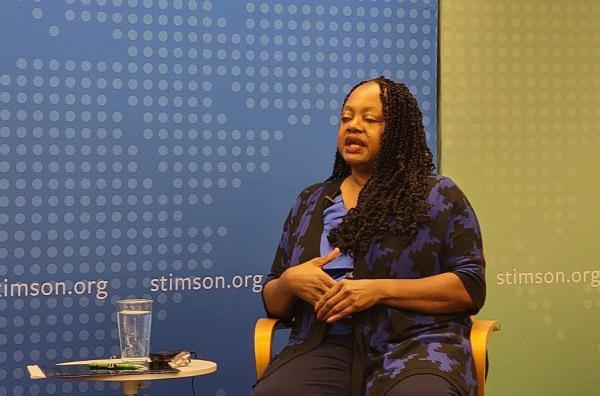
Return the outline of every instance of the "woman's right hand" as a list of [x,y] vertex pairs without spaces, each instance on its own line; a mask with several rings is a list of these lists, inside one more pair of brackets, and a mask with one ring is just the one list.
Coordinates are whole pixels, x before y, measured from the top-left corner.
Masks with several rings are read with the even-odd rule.
[[280,278],[294,295],[306,301],[314,306],[327,291],[337,283],[326,273],[321,269],[324,265],[334,260],[339,255],[339,249],[336,248],[324,256],[318,257],[298,265],[291,267],[284,271]]

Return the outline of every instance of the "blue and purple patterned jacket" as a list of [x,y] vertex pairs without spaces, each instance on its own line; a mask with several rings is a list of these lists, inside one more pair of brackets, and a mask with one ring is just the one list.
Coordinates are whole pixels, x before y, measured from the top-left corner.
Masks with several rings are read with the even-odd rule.
[[[479,225],[469,202],[457,185],[449,178],[441,176],[429,176],[428,183],[430,190],[428,201],[432,204],[429,212],[430,222],[420,228],[416,236],[408,246],[402,244],[398,237],[391,234],[371,246],[365,255],[354,259],[354,278],[393,278],[410,279],[426,277],[446,272],[455,273],[462,281],[477,308],[473,311],[448,314],[429,314],[378,305],[352,316],[354,330],[353,395],[383,395],[398,381],[408,376],[421,373],[437,374],[451,382],[465,395],[475,395],[477,390],[476,376],[469,338],[471,326],[470,316],[481,308],[485,299],[484,263]],[[334,195],[339,189],[341,181],[330,181],[310,186],[301,193],[285,222],[282,235],[270,273],[265,283],[280,276],[288,267],[300,264],[319,255],[319,243],[323,227],[323,211],[326,204],[325,195]],[[268,376],[287,361],[319,345],[325,333],[326,324],[315,319],[312,306],[299,299],[295,305],[293,329],[287,346],[273,360],[263,376]]]

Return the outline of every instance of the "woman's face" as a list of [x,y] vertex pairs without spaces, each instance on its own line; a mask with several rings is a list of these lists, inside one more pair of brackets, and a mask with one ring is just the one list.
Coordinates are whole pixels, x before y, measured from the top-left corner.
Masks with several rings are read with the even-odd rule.
[[353,173],[359,172],[368,174],[372,174],[375,161],[380,149],[381,139],[385,125],[380,97],[380,89],[378,83],[371,82],[362,85],[355,89],[349,97],[342,110],[337,139],[337,147],[342,157],[351,168]]

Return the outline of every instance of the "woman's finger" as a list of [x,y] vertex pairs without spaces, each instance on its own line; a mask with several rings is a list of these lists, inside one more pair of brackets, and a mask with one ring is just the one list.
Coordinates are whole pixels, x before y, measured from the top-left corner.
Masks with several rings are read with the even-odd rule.
[[347,304],[345,301],[341,301],[330,309],[328,313],[321,319],[328,323],[332,323],[339,320],[343,318],[350,313],[351,308]]
[[334,260],[339,254],[339,248],[335,248],[325,256],[318,257],[314,259],[313,260],[314,263],[320,267],[322,267],[326,264]]
[[338,283],[334,281],[334,284],[331,286],[329,288],[321,297],[319,301],[315,306],[315,312],[320,311],[318,310],[322,309],[323,305],[332,299],[338,292],[340,287]]
[[326,298],[325,295],[321,298],[319,308],[316,312],[318,319],[323,320],[335,313],[343,309],[347,303],[344,300],[342,293],[337,293],[330,298]]

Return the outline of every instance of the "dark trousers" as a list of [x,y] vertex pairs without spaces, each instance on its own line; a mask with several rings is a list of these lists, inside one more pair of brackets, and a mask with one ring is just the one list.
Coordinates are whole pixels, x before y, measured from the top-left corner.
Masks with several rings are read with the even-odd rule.
[[460,396],[460,392],[452,384],[442,377],[432,374],[417,374],[405,378],[396,383],[384,396]]
[[352,337],[336,336],[326,336],[322,343],[316,348],[300,356],[285,364],[270,375],[258,382],[251,395],[258,396],[349,396],[351,392],[351,373],[353,342]]
[[[353,342],[351,337],[335,336],[327,336],[317,348],[302,355],[285,364],[276,371],[258,382],[251,393],[252,396],[349,396],[351,392],[351,371]],[[403,379],[397,383],[387,392],[385,396],[459,396],[460,392],[449,382],[441,377],[431,374],[418,374]]]

